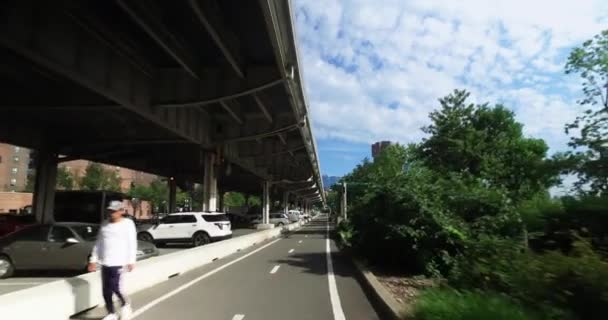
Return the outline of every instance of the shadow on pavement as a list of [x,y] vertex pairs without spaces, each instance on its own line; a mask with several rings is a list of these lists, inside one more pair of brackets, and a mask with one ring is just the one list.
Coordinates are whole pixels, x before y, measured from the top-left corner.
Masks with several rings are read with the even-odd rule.
[[74,277],[86,273],[85,271],[63,270],[54,270],[50,271],[46,270],[22,270],[14,272],[16,273],[10,278],[31,277],[41,278],[45,277],[54,278],[54,277],[61,278]]

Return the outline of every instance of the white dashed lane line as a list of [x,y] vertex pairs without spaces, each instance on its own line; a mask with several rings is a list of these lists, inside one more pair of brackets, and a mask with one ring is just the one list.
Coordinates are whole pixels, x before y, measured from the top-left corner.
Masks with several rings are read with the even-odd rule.
[[270,270],[270,274],[275,274],[278,270],[280,267],[280,265],[275,265],[271,271]]
[[246,317],[242,314],[237,314],[233,316],[232,320],[242,320]]
[[294,251],[294,249],[291,249],[287,252],[289,253],[293,253]]

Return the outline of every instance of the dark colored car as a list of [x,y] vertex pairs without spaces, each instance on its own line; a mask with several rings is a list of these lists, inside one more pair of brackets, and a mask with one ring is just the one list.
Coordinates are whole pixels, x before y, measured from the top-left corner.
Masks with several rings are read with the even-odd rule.
[[[89,257],[96,240],[99,229],[99,224],[76,223],[55,223],[29,226],[0,239],[0,278],[6,278],[11,276],[15,270],[69,270],[84,271],[88,263]],[[137,258],[139,260],[158,255],[158,249],[151,243],[138,241]]]
[[35,216],[30,214],[31,215],[24,215],[4,214],[0,214],[0,238],[11,233],[19,230],[27,226],[35,223]]

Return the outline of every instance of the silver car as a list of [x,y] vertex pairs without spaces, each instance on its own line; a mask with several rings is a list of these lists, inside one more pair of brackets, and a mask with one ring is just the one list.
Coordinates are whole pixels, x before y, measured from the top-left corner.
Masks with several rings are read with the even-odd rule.
[[[99,224],[73,223],[60,223],[37,225],[30,226],[8,235],[0,239],[0,279],[9,277],[17,270],[70,270],[85,271],[86,267],[99,230]],[[137,259],[139,260],[158,255],[158,250],[152,243],[138,241]]]
[[[290,223],[290,220],[286,214],[282,213],[270,213],[269,216],[269,223],[274,225],[277,226],[282,226],[286,225]],[[253,221],[253,224],[259,224],[263,223],[261,218],[257,218],[257,219]]]

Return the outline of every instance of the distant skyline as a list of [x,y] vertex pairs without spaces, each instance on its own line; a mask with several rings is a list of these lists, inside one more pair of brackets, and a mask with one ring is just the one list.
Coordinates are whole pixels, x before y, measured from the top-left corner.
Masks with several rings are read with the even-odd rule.
[[314,132],[319,149],[322,173],[332,176],[343,176],[366,157],[371,158],[370,145],[376,141],[389,140],[404,144],[420,141],[423,137],[420,128],[428,124],[428,113],[439,106],[437,100],[457,88],[470,90],[473,102],[501,103],[516,112],[516,119],[525,125],[525,135],[546,139],[552,153],[566,149],[568,138],[563,129],[566,123],[572,121],[582,110],[575,102],[583,95],[578,76],[564,74],[564,65],[570,50],[608,27],[608,1],[594,0],[538,0],[456,1],[422,0],[334,1],[294,0],[297,39]]

